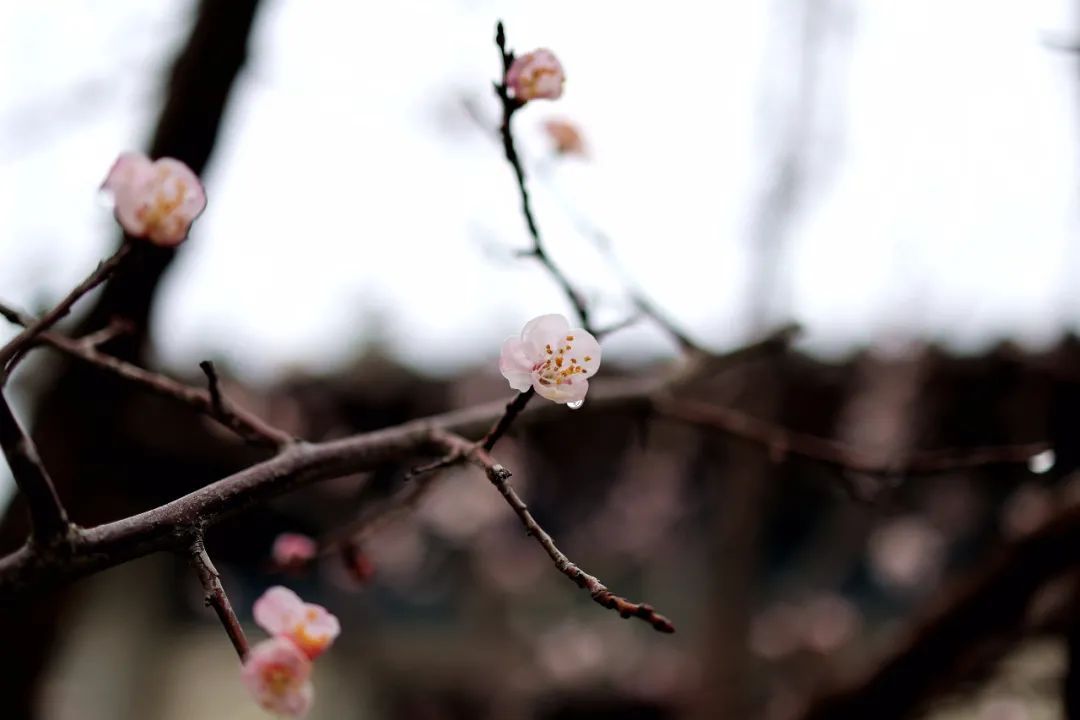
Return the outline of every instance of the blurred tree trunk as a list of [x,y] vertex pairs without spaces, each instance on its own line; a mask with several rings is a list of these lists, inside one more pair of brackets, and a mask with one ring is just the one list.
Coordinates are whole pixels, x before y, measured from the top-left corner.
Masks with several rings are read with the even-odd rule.
[[[137,393],[117,379],[66,359],[61,363],[52,386],[43,392],[36,406],[34,436],[73,521],[88,526],[146,506],[149,496],[168,492],[169,482],[161,482],[163,473],[148,461],[151,454],[130,431],[148,418],[132,419],[131,404]],[[152,157],[169,156],[181,159],[200,175],[210,160],[233,86],[247,56],[248,42],[259,0],[201,0],[190,35],[173,67],[166,99],[150,149]],[[36,701],[42,674],[48,661],[72,589],[62,589],[51,594],[9,604],[0,615],[0,634],[11,654],[0,682],[6,717],[29,718],[37,716]],[[106,285],[96,305],[81,324],[80,333],[98,329],[117,316],[131,320],[136,331],[111,343],[107,351],[137,363],[145,358],[150,313],[159,281],[173,259],[174,251],[140,243],[121,272]],[[17,498],[11,503],[0,526],[0,546],[6,551],[18,546],[26,537],[27,521],[23,503]],[[197,480],[199,473],[184,479],[185,467],[169,470],[180,482]]]

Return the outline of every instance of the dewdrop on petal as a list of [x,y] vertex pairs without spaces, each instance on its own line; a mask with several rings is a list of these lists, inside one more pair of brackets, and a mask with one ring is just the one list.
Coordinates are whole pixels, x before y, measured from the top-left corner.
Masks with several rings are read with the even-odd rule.
[[526,324],[519,337],[508,338],[502,345],[500,360],[500,371],[514,390],[527,391],[531,386],[541,397],[573,408],[580,407],[588,390],[588,382],[597,372],[601,359],[600,345],[591,334],[580,328],[570,328],[566,317],[556,314],[538,316]]
[[306,654],[307,658],[314,659],[327,650],[340,633],[340,625],[338,619],[321,606],[305,602],[291,590],[281,586],[276,586],[267,590],[253,605],[253,615],[256,623],[273,636],[287,638]]
[[506,74],[506,84],[514,98],[521,102],[537,99],[558,99],[562,94],[565,76],[561,63],[550,50],[541,48],[518,57],[512,63]]
[[261,642],[250,649],[242,667],[241,677],[252,698],[265,710],[284,717],[300,718],[307,714],[312,704],[314,693],[310,678],[312,667],[310,659],[291,641],[282,637],[276,637]]
[[170,158],[163,158],[153,161],[139,153],[124,153],[118,158],[109,172],[101,188],[106,199],[111,198],[115,217],[125,232],[132,237],[143,238],[159,246],[174,247],[186,239],[191,225],[206,206],[205,192],[199,178],[183,162]]

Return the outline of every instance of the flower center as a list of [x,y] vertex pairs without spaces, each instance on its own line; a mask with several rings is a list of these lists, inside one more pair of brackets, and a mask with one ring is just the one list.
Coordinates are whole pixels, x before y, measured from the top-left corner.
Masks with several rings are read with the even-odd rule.
[[266,684],[270,692],[276,696],[281,696],[288,692],[292,683],[292,675],[284,665],[270,665],[264,670],[263,677]]
[[[554,347],[549,344],[544,347],[544,358],[533,365],[532,372],[537,378],[539,383],[546,386],[555,385],[572,385],[574,376],[587,374],[586,368],[582,367],[577,356],[573,351],[574,335],[568,335]],[[588,362],[593,358],[584,355],[583,361]]]
[[554,69],[546,67],[538,67],[533,70],[531,74],[527,74],[522,77],[521,82],[529,95],[536,95],[538,91],[538,87],[543,81],[545,77],[558,75]]
[[297,645],[309,655],[318,654],[326,647],[328,638],[326,634],[316,634],[311,632],[307,623],[315,619],[314,612],[308,611],[308,620],[298,623],[293,630],[292,635]]
[[171,196],[167,195],[164,190],[159,188],[155,193],[153,201],[147,206],[140,209],[139,216],[149,229],[159,229],[167,219],[180,207],[187,195],[187,185],[182,181],[176,181],[175,190]]

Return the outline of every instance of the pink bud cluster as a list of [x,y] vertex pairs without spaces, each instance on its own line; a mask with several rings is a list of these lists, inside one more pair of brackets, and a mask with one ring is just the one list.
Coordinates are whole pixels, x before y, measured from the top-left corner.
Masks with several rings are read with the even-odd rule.
[[521,102],[537,99],[556,100],[562,95],[565,76],[562,66],[557,57],[550,50],[541,48],[516,58],[512,63],[506,74],[505,82],[513,97]]
[[154,244],[167,247],[176,246],[186,238],[191,225],[206,206],[206,196],[199,178],[183,162],[170,158],[163,158],[153,161],[139,153],[124,153],[118,157],[101,188],[110,195],[116,219],[126,233],[131,236],[148,240]]
[[270,639],[262,641],[251,649],[243,664],[242,678],[251,695],[263,709],[282,716],[298,718],[307,714],[313,701],[314,693],[310,678],[313,660],[326,651],[340,633],[340,625],[336,617],[321,606],[305,602],[291,590],[280,586],[275,586],[267,590],[254,604],[253,612],[256,623],[271,635]]

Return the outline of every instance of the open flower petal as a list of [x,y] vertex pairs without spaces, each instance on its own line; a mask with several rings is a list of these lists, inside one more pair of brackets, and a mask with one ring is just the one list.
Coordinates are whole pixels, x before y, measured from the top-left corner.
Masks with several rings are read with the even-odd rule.
[[270,634],[287,638],[303,651],[309,658],[314,659],[327,650],[340,633],[340,625],[337,618],[320,605],[304,602],[292,591],[279,585],[267,590],[254,604],[253,613],[256,623]]
[[588,390],[588,381],[598,370],[601,358],[600,345],[591,334],[580,328],[570,328],[567,319],[557,313],[536,317],[524,326],[520,340],[510,339],[504,342],[500,359],[500,370],[513,389],[523,391],[531,385],[540,396],[557,403],[576,403],[583,401]]
[[336,617],[321,606],[314,604],[306,604],[303,617],[293,628],[288,636],[309,658],[314,659],[327,650],[340,633],[340,624]]
[[534,386],[540,396],[559,404],[576,403],[584,400],[588,390],[588,381],[580,378],[576,378],[559,384],[549,384],[539,383]]
[[302,618],[305,610],[305,603],[293,591],[281,586],[270,587],[253,605],[253,615],[256,623],[271,635],[281,635],[288,634]]
[[261,707],[270,712],[287,717],[302,718],[310,709],[314,694],[310,679],[312,667],[310,660],[296,645],[287,639],[276,637],[264,641],[252,647],[242,667],[242,678],[250,694]]
[[532,362],[527,353],[527,347],[518,337],[512,337],[504,341],[500,356],[500,372],[508,381],[512,389],[522,392],[527,391],[532,385]]

